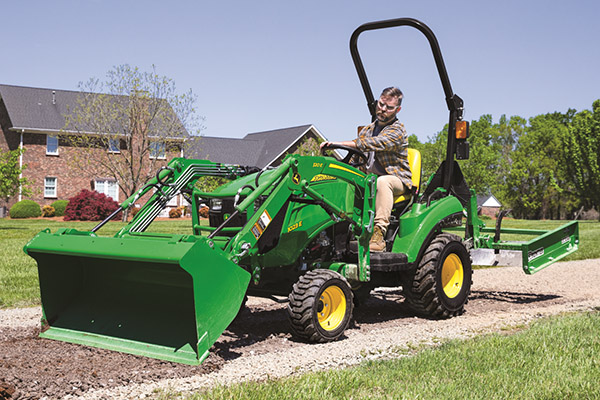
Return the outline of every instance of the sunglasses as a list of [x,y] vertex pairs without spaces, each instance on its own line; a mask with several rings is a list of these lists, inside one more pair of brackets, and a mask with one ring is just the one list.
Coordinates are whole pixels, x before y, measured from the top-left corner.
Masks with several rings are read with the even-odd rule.
[[394,106],[388,105],[384,103],[380,100],[378,100],[377,103],[378,107],[382,109],[382,110],[391,111],[395,110],[398,106]]

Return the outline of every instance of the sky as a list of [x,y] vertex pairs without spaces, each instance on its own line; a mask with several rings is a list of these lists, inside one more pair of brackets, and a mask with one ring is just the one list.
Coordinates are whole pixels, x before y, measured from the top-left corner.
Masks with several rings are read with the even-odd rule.
[[[180,94],[191,90],[197,97],[197,115],[204,118],[202,135],[239,138],[249,133],[312,124],[329,140],[347,140],[356,136],[357,127],[371,121],[366,102],[350,55],[349,40],[353,31],[363,23],[401,17],[413,17],[427,24],[437,36],[454,93],[464,99],[466,120],[475,120],[488,113],[497,122],[501,115],[528,117],[558,111],[591,109],[592,102],[600,97],[600,23],[600,4],[597,0],[545,1],[532,0],[372,1],[308,0],[203,1],[106,0],[2,1],[3,33],[0,84],[79,91],[79,84],[93,78],[105,79],[107,71],[125,63],[149,72],[154,64],[158,73],[173,79]],[[386,86],[398,86],[404,93],[403,107],[398,116],[409,132],[426,142],[448,123],[448,109],[426,37],[413,28],[401,27],[363,33],[357,43],[375,96]]]

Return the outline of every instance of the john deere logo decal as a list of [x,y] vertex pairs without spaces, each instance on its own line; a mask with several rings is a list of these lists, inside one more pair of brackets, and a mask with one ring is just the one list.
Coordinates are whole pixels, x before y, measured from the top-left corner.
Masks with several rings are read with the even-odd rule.
[[301,178],[299,174],[298,173],[294,173],[293,178],[292,176],[292,180],[295,184],[299,184]]

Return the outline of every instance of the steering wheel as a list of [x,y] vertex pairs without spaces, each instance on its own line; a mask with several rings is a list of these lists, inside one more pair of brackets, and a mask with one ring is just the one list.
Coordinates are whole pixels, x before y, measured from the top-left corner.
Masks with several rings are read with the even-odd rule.
[[[328,144],[330,145],[324,146],[321,150],[321,152],[324,156],[324,151],[327,150],[339,149],[347,151],[349,153],[341,161],[354,167],[362,166],[366,164],[368,159],[366,155],[361,151],[355,148],[349,147],[349,146],[333,144]],[[358,161],[350,163],[350,161],[355,154],[359,159]]]

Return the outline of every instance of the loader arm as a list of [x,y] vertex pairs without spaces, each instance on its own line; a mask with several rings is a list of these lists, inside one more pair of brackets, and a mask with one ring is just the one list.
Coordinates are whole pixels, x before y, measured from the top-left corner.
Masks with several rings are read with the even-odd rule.
[[[241,229],[229,242],[224,249],[234,263],[245,265],[260,265],[260,260],[253,262],[265,251],[265,246],[261,244],[261,238],[267,234],[278,239],[284,232],[288,235],[299,226],[297,233],[305,236],[305,241],[309,240],[316,234],[336,223],[345,221],[349,223],[355,236],[359,243],[359,268],[363,280],[368,280],[369,270],[369,259],[368,242],[373,231],[375,191],[375,176],[364,174],[358,170],[329,157],[302,157],[291,155],[284,160],[281,166],[243,200],[236,208],[236,212],[243,212],[254,207],[257,200],[268,191],[269,195]],[[299,201],[312,204],[326,213],[313,224],[307,223],[302,227],[302,220],[290,220],[287,205]],[[345,196],[339,203],[329,200],[327,191],[323,192],[319,190],[324,180],[336,182],[337,192],[344,192]],[[288,247],[288,260],[295,260],[304,248]],[[218,234],[218,230],[212,234]]]
[[120,209],[124,210],[130,207],[140,198],[151,190],[156,190],[152,196],[129,223],[114,236],[121,237],[128,233],[145,231],[169,201],[173,197],[185,190],[192,191],[197,180],[202,177],[213,176],[233,179],[247,174],[248,167],[210,162],[206,160],[197,160],[181,158],[173,158],[168,165],[157,172],[156,176],[143,187],[121,204]]

